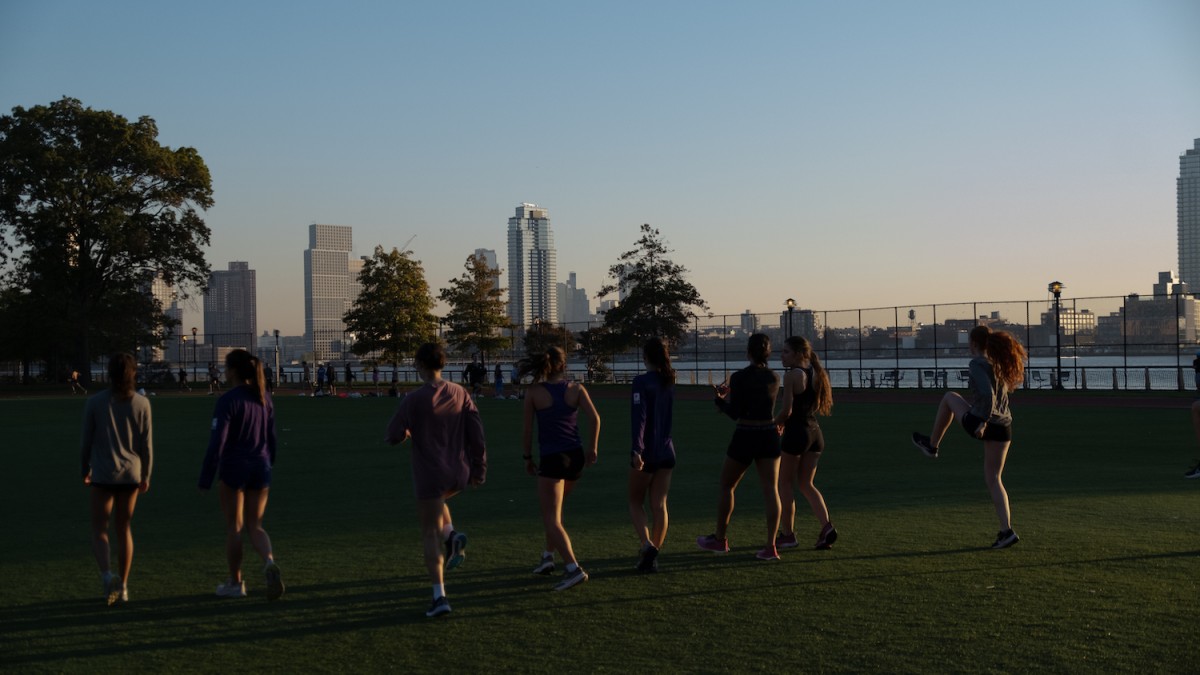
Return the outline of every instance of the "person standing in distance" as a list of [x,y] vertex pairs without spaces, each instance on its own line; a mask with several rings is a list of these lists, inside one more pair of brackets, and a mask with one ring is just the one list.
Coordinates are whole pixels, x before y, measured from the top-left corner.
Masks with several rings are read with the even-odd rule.
[[387,427],[385,441],[393,446],[412,438],[412,471],[426,567],[433,585],[433,601],[425,616],[433,617],[449,613],[451,608],[445,593],[443,571],[456,568],[464,562],[467,535],[455,530],[447,501],[469,486],[482,485],[486,480],[487,458],[484,429],[476,406],[464,387],[443,380],[441,374],[447,360],[441,344],[425,343],[418,349],[414,359],[414,366],[424,385],[403,398]]
[[998,549],[1007,548],[1018,542],[1019,538],[1011,526],[1011,511],[1008,496],[1002,481],[1002,475],[1012,438],[1012,418],[1008,394],[1023,382],[1026,353],[1022,345],[1008,332],[992,330],[986,326],[977,326],[969,333],[969,347],[972,358],[969,363],[969,384],[975,399],[969,403],[957,392],[949,392],[941,399],[929,437],[913,431],[912,441],[926,456],[936,459],[939,454],[939,446],[955,417],[959,418],[965,431],[974,438],[982,440],[984,447],[985,480],[1001,527],[991,548]]
[[[112,356],[108,364],[109,388],[89,398],[85,408],[82,431],[81,454],[83,484],[91,488],[90,504],[93,553],[99,567],[104,594],[108,605],[128,601],[127,585],[133,554],[131,521],[138,496],[149,491],[153,457],[151,406],[147,398],[135,392],[137,364],[131,354],[119,353]],[[115,527],[118,546],[118,574],[111,573],[111,553],[108,530],[110,517]]]
[[272,398],[265,392],[265,379],[261,362],[246,350],[234,349],[225,358],[226,377],[231,389],[219,398],[213,415],[210,439],[198,482],[201,492],[205,494],[219,477],[219,500],[226,524],[226,550],[229,578],[217,587],[216,594],[221,597],[238,598],[247,596],[241,568],[243,557],[243,533],[248,532],[251,544],[263,561],[267,601],[277,600],[284,592],[280,569],[274,558],[271,538],[262,526],[276,457],[277,441]]

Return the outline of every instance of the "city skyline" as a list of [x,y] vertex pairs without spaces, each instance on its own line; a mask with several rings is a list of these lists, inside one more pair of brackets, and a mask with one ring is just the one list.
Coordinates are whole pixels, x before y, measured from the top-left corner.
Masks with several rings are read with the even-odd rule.
[[[457,275],[470,248],[503,249],[495,214],[524,199],[554,212],[560,271],[576,271],[580,287],[599,288],[609,265],[636,240],[641,222],[660,228],[703,297],[719,312],[779,311],[788,296],[809,308],[844,308],[1044,296],[1047,281],[1062,280],[1071,295],[1121,295],[1141,288],[1146,277],[1178,266],[1175,182],[1181,155],[1200,134],[1200,47],[1194,37],[1200,6],[1187,0],[1018,2],[995,6],[929,1],[919,10],[891,3],[758,3],[726,8],[667,2],[583,6],[531,3],[404,6],[273,4],[193,7],[122,1],[101,6],[70,0],[0,5],[0,109],[46,104],[67,94],[92,107],[156,119],[164,145],[195,147],[212,172],[216,206],[202,215],[213,231],[209,261],[252,260],[265,298],[258,320],[263,328],[303,333],[304,298],[295,263],[296,229],[312,223],[350,223],[363,248],[412,246],[435,290]],[[533,29],[544,43],[540,50],[509,50],[506,37]],[[201,325],[197,296],[186,307],[185,326]],[[992,271],[981,275],[978,250],[993,257]]]

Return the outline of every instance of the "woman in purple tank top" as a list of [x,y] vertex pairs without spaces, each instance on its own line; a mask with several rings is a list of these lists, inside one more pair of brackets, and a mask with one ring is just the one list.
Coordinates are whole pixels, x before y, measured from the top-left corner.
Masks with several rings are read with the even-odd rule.
[[[596,464],[600,418],[585,388],[577,383],[565,381],[566,363],[565,353],[558,347],[550,347],[543,353],[533,355],[520,363],[519,378],[531,375],[534,383],[527,390],[524,407],[523,457],[529,475],[537,476],[539,500],[546,539],[546,546],[540,563],[533,571],[537,574],[548,575],[554,571],[554,551],[558,552],[566,565],[565,576],[554,590],[565,590],[587,580],[588,576],[576,559],[561,517],[564,499],[573,489],[585,465]],[[577,419],[580,408],[589,421],[589,434],[586,448],[580,437]],[[535,419],[539,446],[539,463],[534,463],[532,449]]]

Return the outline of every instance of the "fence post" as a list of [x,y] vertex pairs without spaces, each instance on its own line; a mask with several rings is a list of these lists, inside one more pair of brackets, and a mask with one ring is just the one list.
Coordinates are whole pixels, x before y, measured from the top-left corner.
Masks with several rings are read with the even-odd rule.
[[1080,378],[1080,386],[1082,390],[1087,390],[1087,379],[1086,368],[1080,368],[1079,372]]
[[1150,371],[1149,367],[1145,367],[1144,372],[1144,378],[1145,390],[1151,390],[1151,384]]
[[1112,370],[1112,388],[1114,391],[1118,390],[1117,368],[1114,367]]
[[1184,391],[1185,387],[1184,376],[1182,367],[1177,365],[1176,367],[1177,373],[1177,387],[1178,391]]

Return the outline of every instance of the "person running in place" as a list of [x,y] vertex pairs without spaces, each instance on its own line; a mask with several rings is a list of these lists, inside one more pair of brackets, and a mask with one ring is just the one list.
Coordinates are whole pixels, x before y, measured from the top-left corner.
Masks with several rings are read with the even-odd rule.
[[[658,338],[652,338],[643,346],[643,356],[647,371],[633,379],[631,412],[632,444],[629,478],[629,505],[630,515],[641,545],[637,570],[646,573],[658,571],[657,559],[665,540],[668,525],[667,496],[676,459],[672,438],[672,427],[675,375],[666,345]],[[645,503],[649,494],[653,524],[648,531]]]
[[730,377],[728,385],[717,385],[715,402],[719,410],[736,421],[737,425],[729,445],[720,477],[717,521],[715,533],[697,538],[697,545],[702,549],[720,553],[728,552],[727,529],[733,511],[735,490],[751,464],[755,465],[760,480],[766,508],[766,546],[755,555],[759,560],[779,560],[775,542],[780,519],[780,505],[778,486],[780,448],[778,433],[774,418],[774,406],[780,379],[767,365],[771,349],[768,335],[757,333],[750,336],[747,349],[750,364]]
[[[553,346],[522,361],[519,370],[520,376],[531,375],[534,383],[528,389],[524,405],[523,452],[527,473],[537,476],[540,508],[545,532],[546,546],[534,573],[547,575],[555,570],[554,551],[558,552],[565,565],[565,576],[554,590],[565,590],[588,580],[588,574],[577,562],[568,533],[562,523],[563,500],[573,491],[585,465],[595,464],[597,460],[600,418],[585,388],[579,384],[566,382],[566,356],[561,348]],[[580,435],[577,418],[580,408],[588,420],[590,433],[585,447]],[[533,463],[532,448],[535,420],[539,447],[539,464]]]
[[494,368],[494,376],[495,396],[498,400],[504,398],[504,370],[501,363],[497,362]]
[[262,526],[276,457],[277,441],[272,398],[265,391],[265,378],[260,360],[243,349],[235,349],[225,357],[226,377],[231,387],[217,402],[213,417],[211,435],[198,483],[201,492],[207,492],[219,477],[219,498],[226,525],[226,550],[229,578],[217,587],[216,594],[221,597],[239,598],[247,596],[241,568],[243,556],[243,531],[248,532],[251,544],[263,560],[267,600],[272,601],[282,596],[284,588],[279,567],[274,559],[271,539]]
[[973,437],[983,441],[985,454],[985,480],[992,498],[1001,529],[991,547],[997,549],[1006,548],[1018,542],[1019,538],[1012,528],[1009,499],[1001,478],[1012,437],[1012,419],[1008,394],[1023,382],[1026,353],[1024,348],[1010,333],[993,330],[986,326],[977,326],[969,333],[969,347],[972,358],[969,364],[969,384],[975,399],[969,403],[958,393],[949,392],[941,399],[929,437],[914,431],[912,438],[914,445],[930,458],[938,458],[940,444],[955,417],[959,418],[965,431]]
[[[131,354],[114,354],[108,364],[109,388],[89,398],[86,404],[82,430],[81,453],[83,484],[91,487],[90,505],[93,552],[99,568],[107,604],[128,601],[127,584],[133,556],[131,521],[138,495],[149,491],[153,457],[151,407],[147,398],[135,392],[136,362]],[[108,531],[110,516],[115,526],[118,548],[118,574],[110,572],[111,555]]]
[[69,378],[69,382],[72,394],[78,393],[81,394],[86,394],[87,392],[86,388],[82,386],[80,379],[80,373],[76,370],[73,369],[70,373]]
[[784,377],[780,411],[774,418],[781,435],[781,456],[779,474],[779,492],[782,510],[781,519],[782,530],[776,539],[776,548],[793,548],[799,546],[795,531],[796,502],[794,493],[797,487],[807,500],[821,527],[815,549],[830,549],[837,538],[837,532],[830,521],[828,510],[822,495],[813,482],[825,444],[822,431],[817,421],[817,415],[829,415],[833,404],[829,378],[807,339],[795,335],[786,339],[781,352],[782,365],[789,371]]
[[412,438],[412,470],[426,566],[433,586],[433,601],[425,616],[434,617],[452,611],[444,590],[443,570],[455,569],[464,562],[467,535],[455,530],[446,501],[468,487],[482,485],[486,479],[487,457],[483,426],[476,406],[463,387],[443,380],[441,374],[447,360],[441,344],[425,343],[418,349],[413,363],[424,385],[403,398],[386,431],[386,442],[393,445]]

